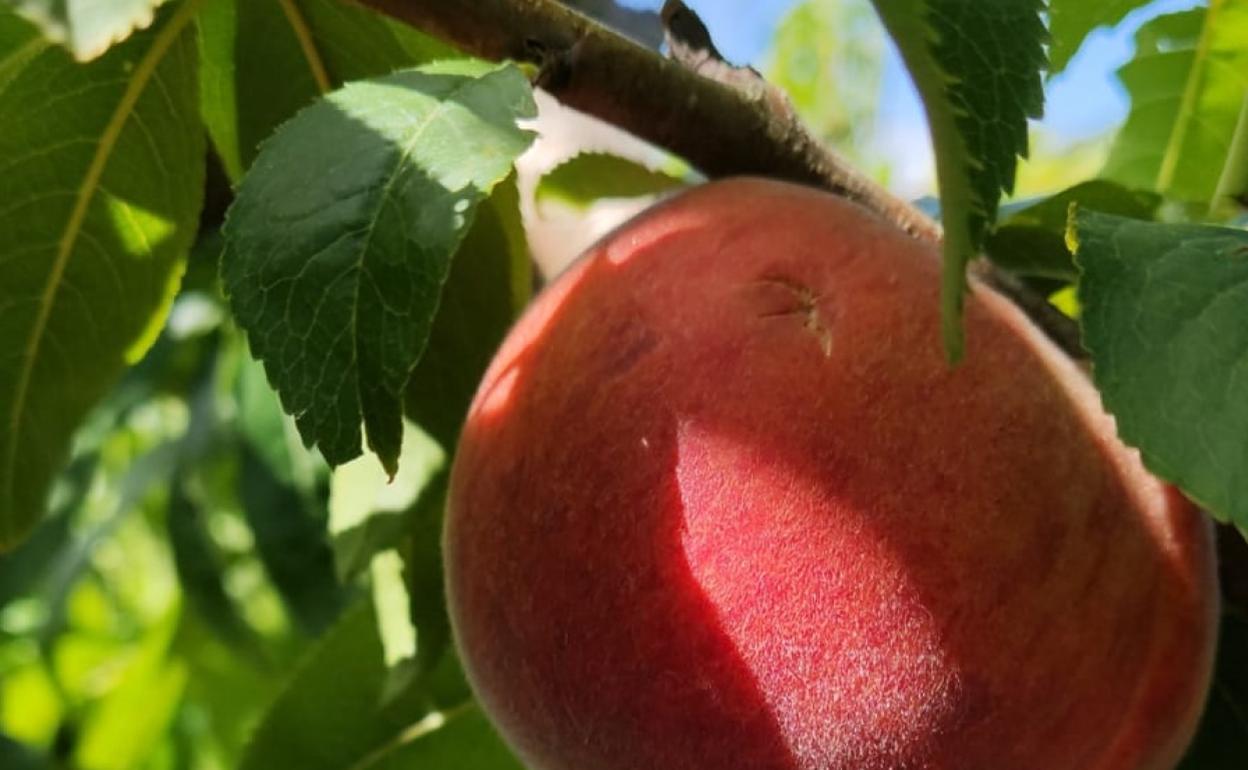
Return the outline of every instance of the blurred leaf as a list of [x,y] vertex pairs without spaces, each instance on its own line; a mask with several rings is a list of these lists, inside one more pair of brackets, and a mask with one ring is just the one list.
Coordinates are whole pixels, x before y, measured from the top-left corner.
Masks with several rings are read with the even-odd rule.
[[175,483],[171,489],[167,517],[168,534],[176,571],[187,602],[213,631],[223,639],[240,648],[248,648],[255,644],[253,634],[241,617],[225,589],[222,568],[214,545],[205,527],[202,514],[195,502],[188,497],[180,484]]
[[188,673],[184,664],[169,655],[170,646],[177,624],[178,612],[175,608],[164,622],[148,631],[120,683],[92,708],[84,722],[76,753],[76,766],[82,770],[131,770],[149,757],[171,722],[181,699]]
[[387,74],[395,70],[455,54],[448,46],[412,28],[341,0],[211,0],[200,14],[199,25],[203,61],[201,75],[204,122],[229,176],[236,183],[254,160],[259,144],[281,124],[319,95],[348,81]]
[[637,197],[658,194],[680,188],[684,185],[683,181],[664,172],[650,169],[634,161],[612,154],[597,152],[584,152],[560,164],[540,178],[535,191],[535,199],[539,204],[553,199],[578,208],[587,207],[599,199]]
[[1239,613],[1229,612],[1223,615],[1213,684],[1206,709],[1194,740],[1178,770],[1240,770],[1248,753],[1248,618]]
[[446,454],[436,442],[406,420],[399,471],[392,480],[371,458],[358,458],[335,469],[331,479],[329,508],[335,565],[340,582],[346,583],[367,567],[376,554],[395,547],[408,533],[411,509],[429,485],[430,481],[446,463]]
[[513,177],[496,187],[492,196],[478,208],[476,217],[454,257],[423,357],[412,373],[405,392],[405,412],[448,451],[453,450],[473,396],[496,349],[532,293],[531,259],[520,215],[519,198]]
[[109,0],[105,2],[75,2],[71,0],[3,0],[10,6],[38,26],[46,38],[64,46],[80,61],[87,61],[104,53],[112,45],[125,39],[135,30],[149,26],[152,22],[155,9],[167,0]]
[[173,441],[160,444],[131,461],[119,481],[114,480],[116,492],[114,505],[104,518],[82,532],[75,532],[71,547],[62,549],[47,575],[46,581],[40,593],[48,608],[48,619],[38,637],[45,642],[59,636],[68,624],[67,613],[73,590],[84,573],[92,568],[91,558],[101,544],[111,537],[153,488],[168,486],[175,467],[180,449],[179,443]]
[[[169,305],[196,228],[203,186],[203,141],[198,118],[194,36],[188,29],[196,4],[182,4],[151,31],[137,34],[91,65],[76,64],[61,49],[51,48],[28,60],[0,94],[0,243],[12,244],[0,266],[0,478],[0,550],[14,545],[42,514],[49,482],[64,461],[72,431],[125,367],[150,345]],[[0,13],[0,30],[18,22],[9,13]]]
[[448,473],[444,472],[435,479],[414,506],[410,518],[410,537],[402,553],[410,604],[410,616],[418,631],[417,664],[421,672],[431,669],[446,651],[451,638],[450,622],[446,604],[441,539],[448,486]]
[[469,704],[447,715],[444,725],[432,725],[425,731],[416,731],[416,735],[388,749],[372,760],[360,766],[360,770],[412,770],[416,768],[454,768],[458,770],[526,770],[503,742],[488,720],[477,706]]
[[234,313],[307,444],[316,444],[332,466],[360,455],[362,419],[370,446],[390,475],[396,471],[402,432],[402,392],[425,346],[452,257],[470,224],[477,204],[510,172],[514,158],[530,144],[531,134],[516,127],[516,120],[535,114],[528,80],[513,66],[490,67],[465,60],[350,84],[297,115],[269,141],[241,186],[226,224],[227,247],[221,271]]
[[1077,53],[1087,36],[1097,27],[1117,25],[1131,11],[1149,4],[1149,0],[1054,0],[1049,0],[1049,24],[1051,35],[1049,54],[1051,61],[1050,73],[1054,75],[1063,70],[1073,56]]
[[370,565],[370,580],[372,588],[372,598],[377,615],[379,634],[382,644],[384,662],[392,669],[401,662],[416,657],[416,629],[410,617],[409,608],[410,599],[403,575],[403,562],[396,551],[388,550],[375,555]]
[[340,613],[346,598],[345,589],[337,582],[332,552],[327,537],[327,511],[311,509],[298,490],[282,481],[246,441],[239,443],[241,468],[239,493],[247,521],[255,537],[256,548],[269,576],[301,627],[310,634],[317,635],[329,626]]
[[43,757],[38,754],[29,747],[3,734],[0,734],[0,766],[6,770],[52,770],[50,763]]
[[963,352],[962,308],[966,289],[966,264],[980,251],[986,230],[995,220],[1000,195],[1013,189],[1018,155],[1026,155],[1028,144],[1028,118],[1040,116],[1043,103],[1041,71],[1045,66],[1046,31],[1041,20],[1042,0],[998,0],[986,4],[959,0],[873,0],[877,11],[898,46],[925,106],[935,154],[944,230],[942,297],[943,338],[948,356],[956,362]]
[[63,553],[71,543],[70,532],[72,517],[84,500],[95,471],[98,455],[92,452],[75,459],[61,476],[55,488],[50,512],[47,518],[34,529],[31,536],[12,552],[0,554],[0,608],[15,599],[33,592],[52,566],[58,554]]
[[300,665],[289,683],[258,726],[238,770],[269,770],[288,767],[303,770],[352,770],[395,740],[429,713],[429,701],[419,685],[381,705],[387,675],[373,602],[366,599],[349,608]]
[[1042,200],[1014,209],[987,238],[985,246],[988,257],[998,264],[1019,275],[1042,277],[1072,282],[1077,278],[1077,272],[1065,241],[1065,232],[1070,205],[1075,204],[1094,211],[1137,219],[1152,219],[1161,202],[1160,196],[1153,193],[1129,190],[1117,184],[1102,180],[1092,180],[1074,186]]
[[38,29],[31,24],[23,22],[20,18],[0,6],[0,92],[4,89],[10,80],[22,71],[31,60],[45,49],[50,44],[40,34]]
[[1248,87],[1248,0],[1214,0],[1207,9],[1201,8],[1160,16],[1145,24],[1137,33],[1135,58],[1118,71],[1132,98],[1132,109],[1111,150],[1103,175],[1132,187],[1155,190],[1168,196],[1199,203],[1211,202],[1223,170]]
[[1124,441],[1139,448],[1146,465],[1158,476],[1177,485],[1218,518],[1248,528],[1248,474],[1243,473],[1243,460],[1248,454],[1248,380],[1239,375],[1248,365],[1248,232],[1205,226],[1152,224],[1079,209],[1072,220],[1075,260],[1082,274],[1079,286],[1084,342],[1092,356],[1095,381]]
[[772,42],[772,51],[765,69],[766,79],[789,96],[807,124],[832,146],[852,159],[861,160],[872,143],[872,133],[878,130],[876,119],[883,76],[885,50],[882,30],[868,3],[833,0],[803,0],[792,8],[781,21]]
[[234,391],[237,408],[236,423],[239,433],[282,483],[295,489],[310,502],[320,493],[318,488],[325,466],[317,457],[302,446],[292,420],[282,412],[277,396],[269,385],[262,366],[247,354],[244,346],[240,344],[237,359],[237,378]]

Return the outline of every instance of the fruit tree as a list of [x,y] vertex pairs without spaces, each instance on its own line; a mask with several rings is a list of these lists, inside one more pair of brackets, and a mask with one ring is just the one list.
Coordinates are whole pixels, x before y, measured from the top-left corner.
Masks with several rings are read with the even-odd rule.
[[1248,0],[688,0],[0,0],[0,768],[255,770],[1230,770],[1248,757]]

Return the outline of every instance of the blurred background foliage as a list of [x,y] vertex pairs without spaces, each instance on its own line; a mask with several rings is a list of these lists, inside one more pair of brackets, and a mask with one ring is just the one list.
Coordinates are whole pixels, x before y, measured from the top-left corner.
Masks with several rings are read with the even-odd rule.
[[[473,744],[492,768],[511,763],[473,709],[453,655],[441,655],[447,636],[440,610],[437,524],[447,449],[409,425],[400,477],[389,483],[371,455],[333,471],[303,446],[225,310],[216,277],[221,199],[229,199],[226,167],[210,173],[209,211],[168,325],[150,353],[132,369],[79,433],[71,462],[55,486],[50,513],[21,548],[0,557],[0,769],[80,770],[382,767],[368,758],[403,734],[403,758],[437,757],[441,747],[408,728],[430,714],[458,714],[456,740]],[[858,165],[915,198],[932,190],[931,156],[917,103],[867,0],[779,0],[752,4],[694,2],[729,57],[749,62],[787,91],[810,126]],[[1041,124],[1034,133],[1032,158],[1020,168],[1018,198],[1051,193],[1096,175],[1106,161],[1115,127],[1125,116],[1085,93],[1086,109],[1102,116],[1072,129]],[[569,1],[657,47],[657,2]],[[1113,48],[1143,22],[1136,17],[1092,44]],[[414,683],[413,662],[423,657],[434,672]],[[299,742],[311,729],[322,743],[313,752]],[[1115,64],[1092,55],[1107,78]]]

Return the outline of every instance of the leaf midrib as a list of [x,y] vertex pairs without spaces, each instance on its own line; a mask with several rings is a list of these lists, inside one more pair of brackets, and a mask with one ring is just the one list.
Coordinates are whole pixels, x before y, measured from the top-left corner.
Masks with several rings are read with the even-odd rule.
[[1188,129],[1194,116],[1193,111],[1207,62],[1211,37],[1216,18],[1223,5],[1223,0],[1210,0],[1202,25],[1201,31],[1193,57],[1192,68],[1186,81],[1175,123],[1161,160],[1154,186],[1156,191],[1165,191],[1172,185],[1177,171],[1179,158],[1188,133]]
[[[16,480],[16,468],[21,423],[32,377],[55,302],[88,212],[121,133],[144,90],[182,30],[195,16],[203,0],[188,0],[157,35],[151,46],[135,68],[120,99],[101,136],[98,145],[76,194],[74,206],[67,221],[38,304],[36,315],[19,368],[13,403],[7,422],[8,426],[4,455],[4,493],[5,509],[12,510]],[[10,515],[0,518],[0,529],[7,536],[13,519]]]
[[[457,95],[479,83],[481,79],[470,79],[464,84],[456,87],[437,100],[437,104],[421,122],[410,139],[405,144],[377,198],[378,203],[369,220],[357,257],[361,272],[363,272],[365,259],[371,248],[372,241],[385,201],[390,199],[391,192],[402,170],[419,144],[425,133],[447,110],[453,96]],[[360,292],[363,282],[362,275],[356,279],[352,304],[352,316],[354,328],[358,329],[358,319],[361,305]],[[351,365],[356,366],[359,360],[359,334],[351,333]],[[362,399],[359,387],[359,378],[355,377],[357,394]]]

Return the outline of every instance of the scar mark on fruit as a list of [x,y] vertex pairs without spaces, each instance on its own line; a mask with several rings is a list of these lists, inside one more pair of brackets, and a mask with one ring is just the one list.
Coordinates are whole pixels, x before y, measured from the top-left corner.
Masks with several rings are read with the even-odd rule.
[[609,336],[618,342],[610,351],[604,351],[601,367],[603,375],[609,377],[618,377],[632,369],[641,359],[658,345],[659,339],[652,329],[640,322],[630,319],[617,325]]
[[758,314],[760,318],[777,318],[794,316],[802,318],[804,328],[815,336],[825,357],[831,357],[832,341],[831,330],[820,315],[819,302],[823,297],[808,286],[793,279],[782,276],[765,276],[754,282],[758,285],[766,287],[775,287],[784,291],[786,303],[781,307]]

